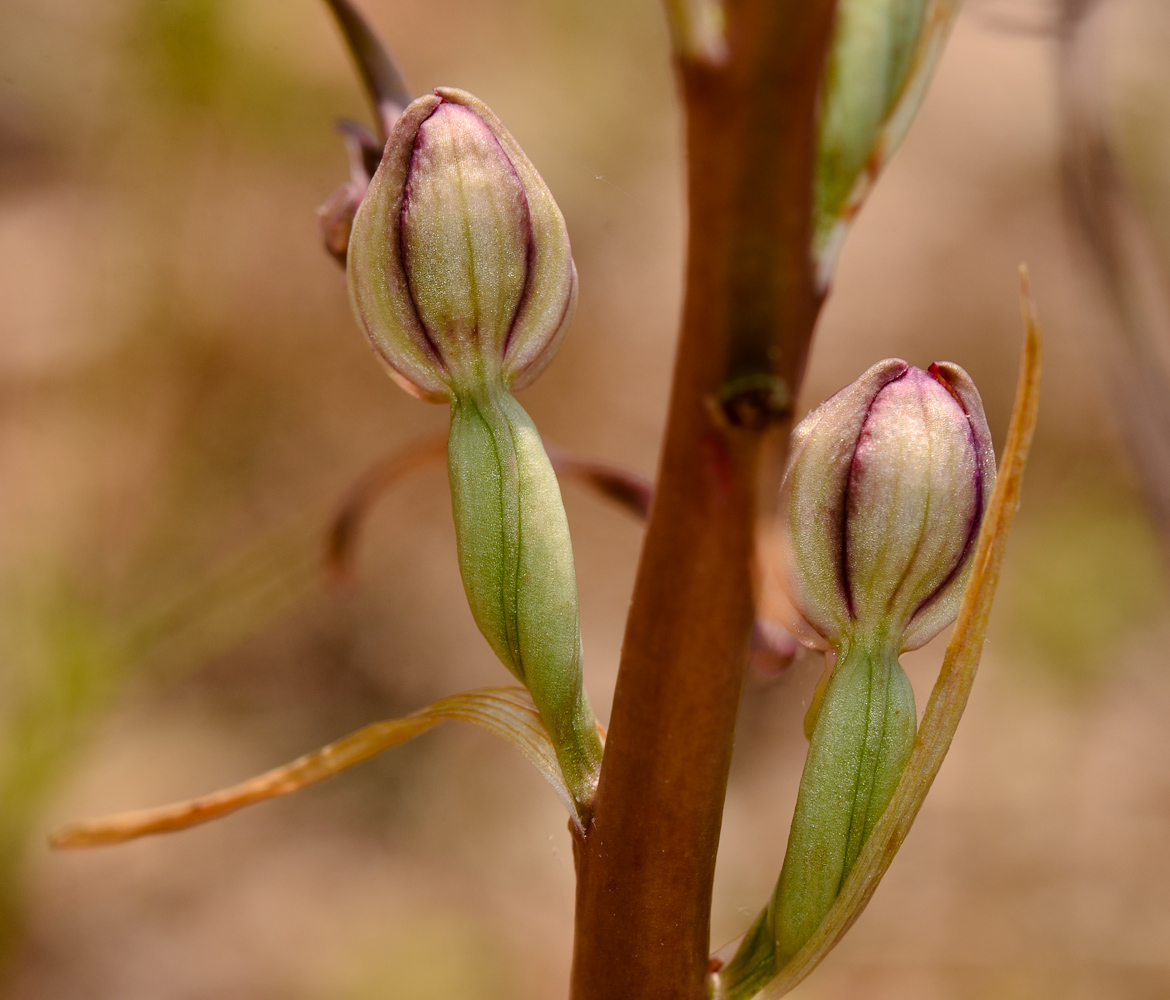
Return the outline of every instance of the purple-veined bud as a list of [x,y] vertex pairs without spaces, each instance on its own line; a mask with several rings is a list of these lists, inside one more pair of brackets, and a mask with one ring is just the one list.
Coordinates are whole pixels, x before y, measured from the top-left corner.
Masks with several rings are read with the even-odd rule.
[[786,600],[774,608],[802,642],[831,651],[834,663],[824,679],[805,723],[810,742],[781,873],[770,904],[730,965],[750,993],[801,950],[823,922],[868,837],[891,800],[914,747],[917,721],[913,689],[898,661],[899,652],[920,646],[954,619],[995,475],[994,452],[978,392],[964,370],[950,363],[936,363],[926,372],[895,358],[877,364],[806,417],[797,428],[780,496],[780,550]]
[[996,477],[994,452],[979,394],[966,372],[952,363],[935,363],[927,372],[892,358],[881,361],[806,417],[794,432],[793,449],[781,492],[781,524],[790,627],[808,645],[837,648],[856,637],[882,637],[900,651],[920,647],[954,619],[979,527]]
[[473,618],[504,665],[527,686],[554,744],[564,778],[578,804],[588,804],[596,788],[602,749],[595,718],[585,693],[576,583],[569,530],[556,479],[535,426],[510,391],[531,381],[552,358],[571,320],[576,298],[576,275],[564,220],[544,182],[507,130],[487,107],[467,92],[442,88],[409,104],[390,130],[383,154],[353,219],[347,254],[347,277],[353,312],[395,380],[415,396],[451,404],[448,465],[460,568]]
[[484,104],[464,91],[442,88],[409,104],[391,131],[380,163],[354,219],[348,249],[347,280],[354,313],[394,378],[411,394],[439,402],[473,393],[485,386],[523,386],[535,378],[555,353],[575,309],[577,280],[564,220],[548,188],[509,132]]

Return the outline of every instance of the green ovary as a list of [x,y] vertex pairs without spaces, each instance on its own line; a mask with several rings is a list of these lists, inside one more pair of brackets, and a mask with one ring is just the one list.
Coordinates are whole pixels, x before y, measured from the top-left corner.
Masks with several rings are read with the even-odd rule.
[[847,646],[842,650],[816,722],[802,778],[783,868],[773,897],[769,916],[774,935],[776,967],[783,965],[810,938],[827,913],[873,827],[888,804],[909,757],[917,728],[913,691],[891,644],[874,642]]
[[555,745],[564,775],[578,803],[587,804],[592,798],[601,757],[601,745],[593,713],[585,696],[576,584],[570,536],[557,481],[533,422],[505,387],[495,385],[457,398],[452,402],[448,462],[460,567],[468,600],[477,625],[502,662],[528,688]]

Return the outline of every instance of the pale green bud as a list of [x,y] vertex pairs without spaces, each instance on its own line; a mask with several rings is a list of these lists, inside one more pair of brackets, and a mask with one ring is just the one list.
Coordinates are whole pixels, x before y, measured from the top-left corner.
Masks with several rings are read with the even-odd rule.
[[348,251],[348,285],[355,315],[398,383],[415,395],[440,402],[486,385],[523,386],[535,378],[555,353],[575,311],[577,279],[563,217],[543,180],[508,131],[485,105],[464,91],[442,88],[411,103],[393,126],[380,164],[354,218]]

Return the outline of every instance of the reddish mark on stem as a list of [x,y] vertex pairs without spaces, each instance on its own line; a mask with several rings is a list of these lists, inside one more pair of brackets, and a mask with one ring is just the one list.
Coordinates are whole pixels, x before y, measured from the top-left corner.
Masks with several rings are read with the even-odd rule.
[[701,440],[701,450],[702,466],[716,487],[715,495],[721,502],[730,495],[734,472],[731,456],[728,451],[727,442],[723,434],[717,431],[708,431]]

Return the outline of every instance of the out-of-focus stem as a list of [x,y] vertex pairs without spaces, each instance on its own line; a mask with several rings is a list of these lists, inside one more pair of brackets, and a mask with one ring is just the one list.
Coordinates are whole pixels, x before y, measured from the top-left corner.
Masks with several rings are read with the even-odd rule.
[[399,115],[412,100],[412,96],[396,63],[359,10],[348,0],[326,0],[342,32],[366,91],[377,115],[378,136],[383,145],[390,129]]
[[1139,209],[1119,158],[1106,82],[1110,30],[1119,6],[1099,0],[1063,0],[1060,9],[1058,75],[1062,132],[1061,165],[1067,206],[1091,266],[1095,268],[1116,315],[1116,324],[1097,325],[1100,366],[1110,389],[1110,401],[1163,547],[1163,557],[1170,563],[1170,373],[1164,349],[1170,333],[1170,279],[1158,257],[1148,222]]
[[819,306],[810,255],[816,102],[832,23],[834,0],[742,0],[727,7],[727,58],[720,66],[679,55],[678,67],[686,109],[690,232],[682,329],[658,484],[636,582],[593,820],[578,848],[577,924],[572,987],[573,1000],[699,1000],[706,995],[711,888],[734,728],[753,618],[751,566],[758,471],[770,441],[785,441]]

